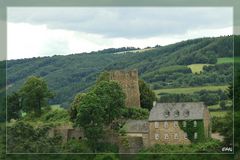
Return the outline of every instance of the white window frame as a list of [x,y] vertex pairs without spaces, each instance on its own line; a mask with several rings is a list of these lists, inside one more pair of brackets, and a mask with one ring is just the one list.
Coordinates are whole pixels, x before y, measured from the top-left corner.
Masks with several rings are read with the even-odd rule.
[[155,129],[159,128],[159,122],[154,122]]
[[163,128],[168,128],[168,123],[169,122],[165,121],[163,126],[165,127]]
[[194,123],[194,127],[197,127],[197,121],[195,119]]
[[158,133],[155,133],[155,140],[159,140],[160,137]]
[[164,139],[169,139],[169,135],[167,133],[165,134],[164,135]]
[[197,139],[198,137],[198,135],[196,131],[194,134],[194,139]]
[[183,121],[183,127],[186,127],[187,123],[186,121]]
[[187,139],[188,139],[188,136],[186,132],[184,132],[184,138]]
[[174,135],[174,139],[179,139],[179,137],[178,133],[175,133]]

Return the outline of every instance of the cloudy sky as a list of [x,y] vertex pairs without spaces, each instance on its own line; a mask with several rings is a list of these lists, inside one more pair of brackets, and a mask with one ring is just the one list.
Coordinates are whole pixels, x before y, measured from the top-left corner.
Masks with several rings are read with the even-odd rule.
[[14,59],[36,57],[41,56],[63,55],[75,53],[87,52],[99,50],[107,48],[114,48],[130,46],[144,48],[148,46],[165,45],[189,39],[201,37],[212,37],[232,34],[233,19],[232,8],[220,7],[216,8],[210,7],[206,8],[202,7],[195,8],[191,7],[143,7],[91,7],[93,8],[81,7],[56,8],[50,7],[39,8],[29,7],[9,7],[7,10],[7,44],[8,59]]

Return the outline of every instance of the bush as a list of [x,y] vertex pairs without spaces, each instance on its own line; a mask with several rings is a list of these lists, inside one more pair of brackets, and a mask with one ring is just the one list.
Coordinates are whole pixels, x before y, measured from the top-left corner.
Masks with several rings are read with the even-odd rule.
[[122,117],[125,119],[140,119],[138,120],[143,119],[148,119],[149,113],[150,112],[146,109],[139,108],[141,109],[135,108],[123,108],[121,112],[122,112]]
[[86,141],[82,140],[79,140],[74,139],[70,140],[66,143],[64,144],[63,148],[63,152],[70,153],[90,153],[92,152]]
[[50,153],[61,152],[61,145],[62,141],[61,136],[57,136],[53,137],[52,138],[48,137],[48,131],[50,128],[50,126],[46,125],[38,127],[34,127],[31,125],[27,123],[20,122],[16,122],[16,123],[12,125],[7,128],[8,133],[7,138],[7,146],[8,152],[13,153]]

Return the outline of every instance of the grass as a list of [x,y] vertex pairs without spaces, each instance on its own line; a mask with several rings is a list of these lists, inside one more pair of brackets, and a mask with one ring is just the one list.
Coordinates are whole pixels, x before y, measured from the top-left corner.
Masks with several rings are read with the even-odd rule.
[[217,64],[230,63],[234,63],[232,62],[239,63],[240,63],[240,57],[233,57],[235,58],[229,57],[225,57],[223,58],[218,58],[217,60]]
[[217,64],[229,63],[233,63],[233,58],[227,57],[223,58],[218,58],[217,60]]
[[52,105],[50,106],[52,110],[63,110],[62,106],[61,108],[59,104],[54,104],[56,105]]
[[132,53],[139,53],[144,52],[149,50],[153,50],[155,48],[147,48],[143,49],[134,50],[126,51],[116,52],[113,54],[119,54]]
[[215,104],[215,105],[208,106],[209,109],[220,109],[221,108],[219,104]]
[[210,112],[210,115],[213,117],[221,117],[219,118],[224,117],[225,117],[227,113],[227,111],[214,111]]
[[[221,108],[219,103],[214,105],[208,106],[209,109],[220,109]],[[225,100],[225,103],[227,107],[231,106],[232,105],[232,101],[230,100]]]
[[211,64],[193,64],[186,66],[189,67],[191,69],[192,73],[200,73],[203,69],[204,66],[207,66]]
[[201,86],[195,87],[179,88],[174,88],[164,89],[154,90],[154,91],[157,95],[165,93],[174,94],[174,93],[177,94],[182,94],[180,93],[187,94],[191,94],[198,91],[203,90],[208,90],[213,91],[221,89],[222,90],[226,90],[228,87],[228,85],[225,85],[221,86]]

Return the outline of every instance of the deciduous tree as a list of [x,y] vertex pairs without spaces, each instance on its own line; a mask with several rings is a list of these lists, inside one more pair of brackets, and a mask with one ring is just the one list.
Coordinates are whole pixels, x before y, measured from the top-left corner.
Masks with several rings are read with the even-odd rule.
[[41,78],[33,76],[30,76],[25,82],[23,86],[20,90],[23,102],[23,109],[27,112],[32,112],[32,111],[38,116],[42,115],[41,114],[41,108],[47,105],[47,101],[48,99],[53,97],[53,95],[49,90],[46,82]]

